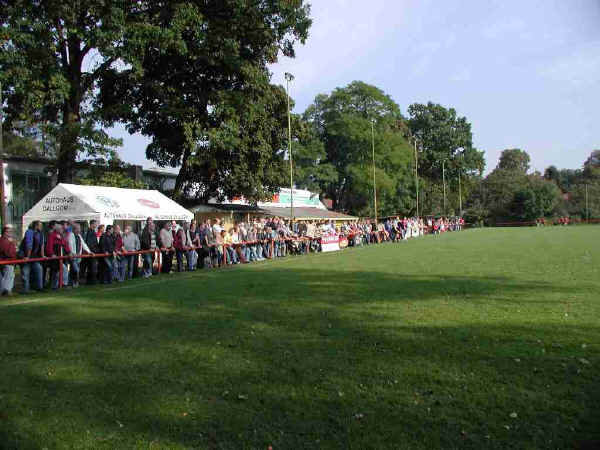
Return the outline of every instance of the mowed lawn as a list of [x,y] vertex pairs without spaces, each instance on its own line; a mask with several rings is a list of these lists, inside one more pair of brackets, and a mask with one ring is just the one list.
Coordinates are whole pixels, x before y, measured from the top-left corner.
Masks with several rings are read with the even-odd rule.
[[328,254],[317,254],[219,270],[167,276],[108,288],[97,287],[0,301],[0,448],[36,449],[71,448],[100,449],[139,448],[276,449],[597,448],[600,444],[600,226],[474,230]]

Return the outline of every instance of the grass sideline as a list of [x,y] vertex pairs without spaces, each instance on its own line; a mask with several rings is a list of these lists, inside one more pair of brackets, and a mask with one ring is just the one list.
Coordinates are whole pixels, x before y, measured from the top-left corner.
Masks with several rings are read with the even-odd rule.
[[474,230],[328,254],[318,254],[221,270],[169,276],[109,288],[98,287],[0,301],[0,449],[70,448],[97,449],[135,448],[282,449],[591,448],[600,443],[600,226],[542,228]]

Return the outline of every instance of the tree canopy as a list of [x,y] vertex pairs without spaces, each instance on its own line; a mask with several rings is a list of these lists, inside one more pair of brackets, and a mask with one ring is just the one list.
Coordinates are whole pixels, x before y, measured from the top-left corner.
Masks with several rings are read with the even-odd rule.
[[[224,113],[228,106],[239,102],[239,94],[251,92],[250,102],[264,93],[263,102],[274,101],[273,89],[264,86],[270,80],[265,67],[276,60],[279,54],[294,56],[294,43],[306,40],[310,24],[309,7],[300,0],[285,2],[234,0],[198,0],[166,2],[106,2],[102,0],[78,1],[0,0],[0,78],[8,105],[8,123],[22,119],[51,126],[57,143],[57,166],[60,181],[70,181],[74,173],[74,163],[81,157],[93,158],[113,153],[120,142],[112,139],[98,126],[123,121],[131,132],[139,131],[152,139],[147,156],[162,165],[182,166],[178,189],[190,178],[189,158],[205,146],[207,138],[221,128],[231,126],[231,113]],[[253,185],[271,187],[275,179],[262,180],[252,180]],[[239,160],[256,156],[241,151]],[[252,170],[253,179],[268,171]],[[251,119],[255,127],[264,122]],[[254,165],[253,160],[245,160],[244,165]]]
[[398,209],[400,203],[407,199],[402,195],[405,184],[411,183],[410,179],[412,160],[412,150],[403,133],[405,129],[399,107],[391,98],[378,88],[356,80],[344,88],[337,88],[329,95],[318,95],[304,113],[304,120],[311,125],[313,134],[322,142],[324,153],[320,153],[320,146],[314,145],[316,151],[310,161],[310,167],[321,170],[326,176],[317,179],[323,193],[333,200],[334,208],[368,216],[374,213],[372,200],[373,184],[372,141],[374,137],[375,152],[376,182],[378,197],[378,214],[393,213]]

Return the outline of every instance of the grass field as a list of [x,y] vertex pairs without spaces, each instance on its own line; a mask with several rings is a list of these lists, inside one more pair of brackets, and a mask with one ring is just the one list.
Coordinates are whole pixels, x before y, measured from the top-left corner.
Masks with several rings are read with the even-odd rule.
[[139,448],[277,449],[594,448],[600,445],[600,227],[475,230],[359,249],[349,249],[339,254],[318,254],[213,271],[167,276],[110,288],[94,288],[0,301],[0,448],[75,448],[98,449]]

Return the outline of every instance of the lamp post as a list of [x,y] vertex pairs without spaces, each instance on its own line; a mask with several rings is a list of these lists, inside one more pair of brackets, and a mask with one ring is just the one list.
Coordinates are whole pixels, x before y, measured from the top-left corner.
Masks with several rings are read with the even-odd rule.
[[444,217],[446,214],[446,193],[445,174],[445,159],[442,160],[443,178],[443,211]]
[[414,142],[414,146],[415,166],[415,175],[416,197],[416,217],[419,217],[419,194],[418,173],[418,161],[417,144],[416,137],[413,138]]
[[376,186],[376,182],[375,159],[375,155],[374,132],[374,124],[375,120],[373,119],[371,120],[372,136],[372,154],[373,176],[373,187],[374,207],[374,211],[375,223],[377,224],[378,217],[377,210],[377,205]]
[[293,199],[293,164],[292,155],[291,132],[291,126],[290,103],[289,86],[290,82],[294,80],[294,76],[286,71],[285,76],[286,81],[287,103],[288,127],[288,155],[290,163],[290,202],[291,206],[290,211],[290,220],[293,221],[294,220]]
[[461,182],[461,178],[460,167],[458,173],[458,178],[459,196],[459,212],[461,218],[462,216],[462,201]]

